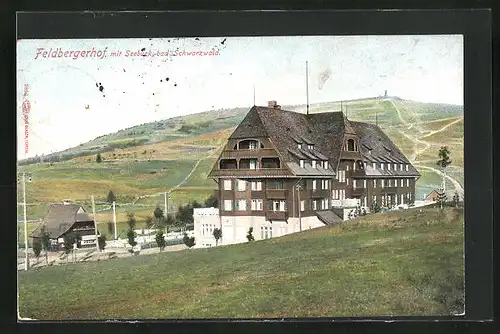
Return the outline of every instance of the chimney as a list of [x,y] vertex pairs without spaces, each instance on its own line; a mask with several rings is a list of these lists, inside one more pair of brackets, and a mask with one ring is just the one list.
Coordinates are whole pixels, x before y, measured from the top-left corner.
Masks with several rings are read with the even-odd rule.
[[276,103],[278,102],[274,100],[272,101],[268,101],[268,108],[273,109],[281,109],[281,106]]

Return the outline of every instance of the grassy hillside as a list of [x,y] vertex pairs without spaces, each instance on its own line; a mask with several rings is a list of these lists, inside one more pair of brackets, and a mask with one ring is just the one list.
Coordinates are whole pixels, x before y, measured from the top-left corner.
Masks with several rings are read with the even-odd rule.
[[[193,199],[202,200],[211,194],[215,186],[213,181],[206,178],[227,138],[249,110],[240,108],[207,112],[140,125],[101,137],[61,153],[69,159],[58,162],[49,162],[19,166],[19,170],[33,173],[33,183],[27,183],[28,220],[43,218],[48,204],[70,199],[89,208],[90,195],[94,195],[97,201],[103,201],[110,189],[117,195],[121,210],[129,210],[145,216],[153,211],[156,205],[163,205],[162,191],[172,190],[172,209]],[[421,103],[394,98],[388,99],[369,98],[344,102],[344,109],[350,120],[372,122],[376,120],[378,124],[414,164],[436,168],[437,153],[441,145],[450,146],[453,163],[449,168],[448,174],[463,185],[463,108],[459,106]],[[416,198],[420,199],[440,184],[440,175],[434,171],[419,167],[422,173],[416,188]],[[340,102],[312,104],[310,112],[340,111]],[[99,206],[97,219],[106,221],[110,214],[109,207]],[[286,109],[301,111],[305,106],[282,106]],[[96,152],[100,152],[104,162],[96,163]],[[454,183],[448,182],[447,189],[454,191]],[[145,194],[150,197],[137,199]],[[23,194],[18,190],[20,200]],[[22,207],[17,211],[22,215]]]
[[196,249],[87,263],[71,264],[19,272],[19,304],[21,316],[43,320],[155,318],[224,318],[230,317],[253,318],[272,317],[359,316],[448,315],[463,312],[464,273],[463,254],[464,231],[463,210],[450,208],[444,210],[425,208],[371,215],[335,226],[330,226],[257,242],[206,249]]

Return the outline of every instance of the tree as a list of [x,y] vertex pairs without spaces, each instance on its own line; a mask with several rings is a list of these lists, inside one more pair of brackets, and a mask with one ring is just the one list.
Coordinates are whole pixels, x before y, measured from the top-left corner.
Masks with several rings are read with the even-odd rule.
[[98,244],[100,251],[103,251],[105,249],[106,245],[106,241],[107,239],[105,235],[102,235],[98,237]]
[[33,251],[37,259],[37,263],[42,250],[42,244],[40,240],[35,240],[33,243]]
[[98,153],[96,157],[96,161],[97,163],[101,163],[103,160],[100,153]]
[[444,204],[446,203],[447,197],[443,189],[441,189],[437,191],[437,201],[440,206],[441,210],[442,209]]
[[378,201],[373,201],[371,207],[370,206],[370,211],[373,213],[377,213],[381,210],[377,202]]
[[160,252],[165,248],[166,244],[166,242],[163,230],[161,229],[160,228],[156,234],[155,239],[155,240],[160,250]]
[[116,197],[112,190],[111,190],[108,192],[107,199],[106,201],[111,204],[116,201]]
[[[442,146],[439,151],[438,154],[438,160],[436,163],[438,166],[442,168],[443,174],[442,183],[440,192],[442,192],[446,197],[446,189],[445,185],[446,175],[446,167],[450,165],[452,161],[451,162],[450,156],[450,152],[447,146]],[[443,204],[442,200],[441,202],[440,200],[440,207],[442,208]]]
[[453,203],[454,207],[458,207],[458,205],[460,198],[458,192],[455,192],[455,193],[453,197]]
[[108,222],[107,223],[107,230],[110,235],[113,235],[114,229],[114,224],[110,221]]
[[159,221],[164,215],[164,211],[158,206],[157,206],[154,211],[154,216],[155,220]]
[[218,245],[218,241],[222,238],[222,230],[219,228],[215,228],[213,231],[213,235],[216,241],[216,246]]
[[67,262],[68,260],[69,255],[72,251],[75,243],[75,236],[72,234],[71,233],[67,233],[63,238],[63,243],[64,251],[67,257]]
[[253,227],[250,227],[247,233],[246,237],[249,243],[250,242],[255,240],[252,233],[253,233]]
[[185,245],[189,248],[193,247],[195,244],[195,238],[193,237],[188,237],[188,236],[185,232],[184,234],[183,241]]
[[216,195],[214,194],[213,194],[205,200],[205,207],[213,207],[217,208],[218,206],[218,199]]
[[47,252],[51,250],[51,243],[50,236],[48,232],[45,232],[45,227],[42,227],[40,239],[45,255],[46,261],[47,266],[48,264],[48,256]]
[[147,229],[151,229],[154,224],[153,219],[151,216],[148,216],[145,220],[145,224],[147,228]]
[[137,242],[135,240],[136,234],[135,232],[132,228],[128,230],[127,235],[129,245],[133,248],[130,249],[130,253],[133,253],[133,249],[137,244]]
[[135,214],[133,213],[127,213],[127,224],[129,225],[129,229],[133,230],[136,226],[137,220],[136,222]]

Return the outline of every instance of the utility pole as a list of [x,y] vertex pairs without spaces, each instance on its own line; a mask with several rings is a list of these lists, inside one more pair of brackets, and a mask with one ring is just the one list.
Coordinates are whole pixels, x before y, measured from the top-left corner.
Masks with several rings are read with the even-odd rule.
[[25,256],[25,270],[27,271],[29,268],[29,261],[28,246],[27,227],[26,206],[26,201],[25,180],[25,172],[23,172],[22,175],[22,180],[23,200],[23,206],[24,224],[24,228]]
[[164,216],[167,217],[168,210],[167,203],[167,192],[164,192]]
[[301,186],[299,185],[296,186],[297,192],[297,194],[299,206],[298,211],[299,225],[299,229],[300,233],[302,231],[301,216],[301,207],[300,192]]
[[117,234],[116,217],[116,213],[115,202],[114,200],[112,204],[113,208],[113,214],[114,230],[114,239],[117,240]]
[[92,206],[93,214],[94,226],[95,230],[96,244],[97,254],[99,254],[99,246],[98,241],[97,226],[95,210],[94,196],[91,196]]
[[307,101],[306,108],[306,114],[309,114],[309,98],[308,81],[308,61],[306,61],[306,97]]
[[253,86],[253,106],[255,106],[255,83]]

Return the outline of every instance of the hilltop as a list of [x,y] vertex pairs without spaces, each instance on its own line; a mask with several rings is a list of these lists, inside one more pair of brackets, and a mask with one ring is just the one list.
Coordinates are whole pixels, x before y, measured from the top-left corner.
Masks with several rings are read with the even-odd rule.
[[[370,215],[339,224],[256,242],[205,249],[195,249],[126,258],[48,267],[19,273],[19,304],[21,316],[39,320],[193,318],[265,318],[333,316],[349,317],[364,316],[450,315],[464,312],[464,230],[463,209],[414,208],[409,210]],[[92,279],[88,280],[88,273],[92,273]]]

